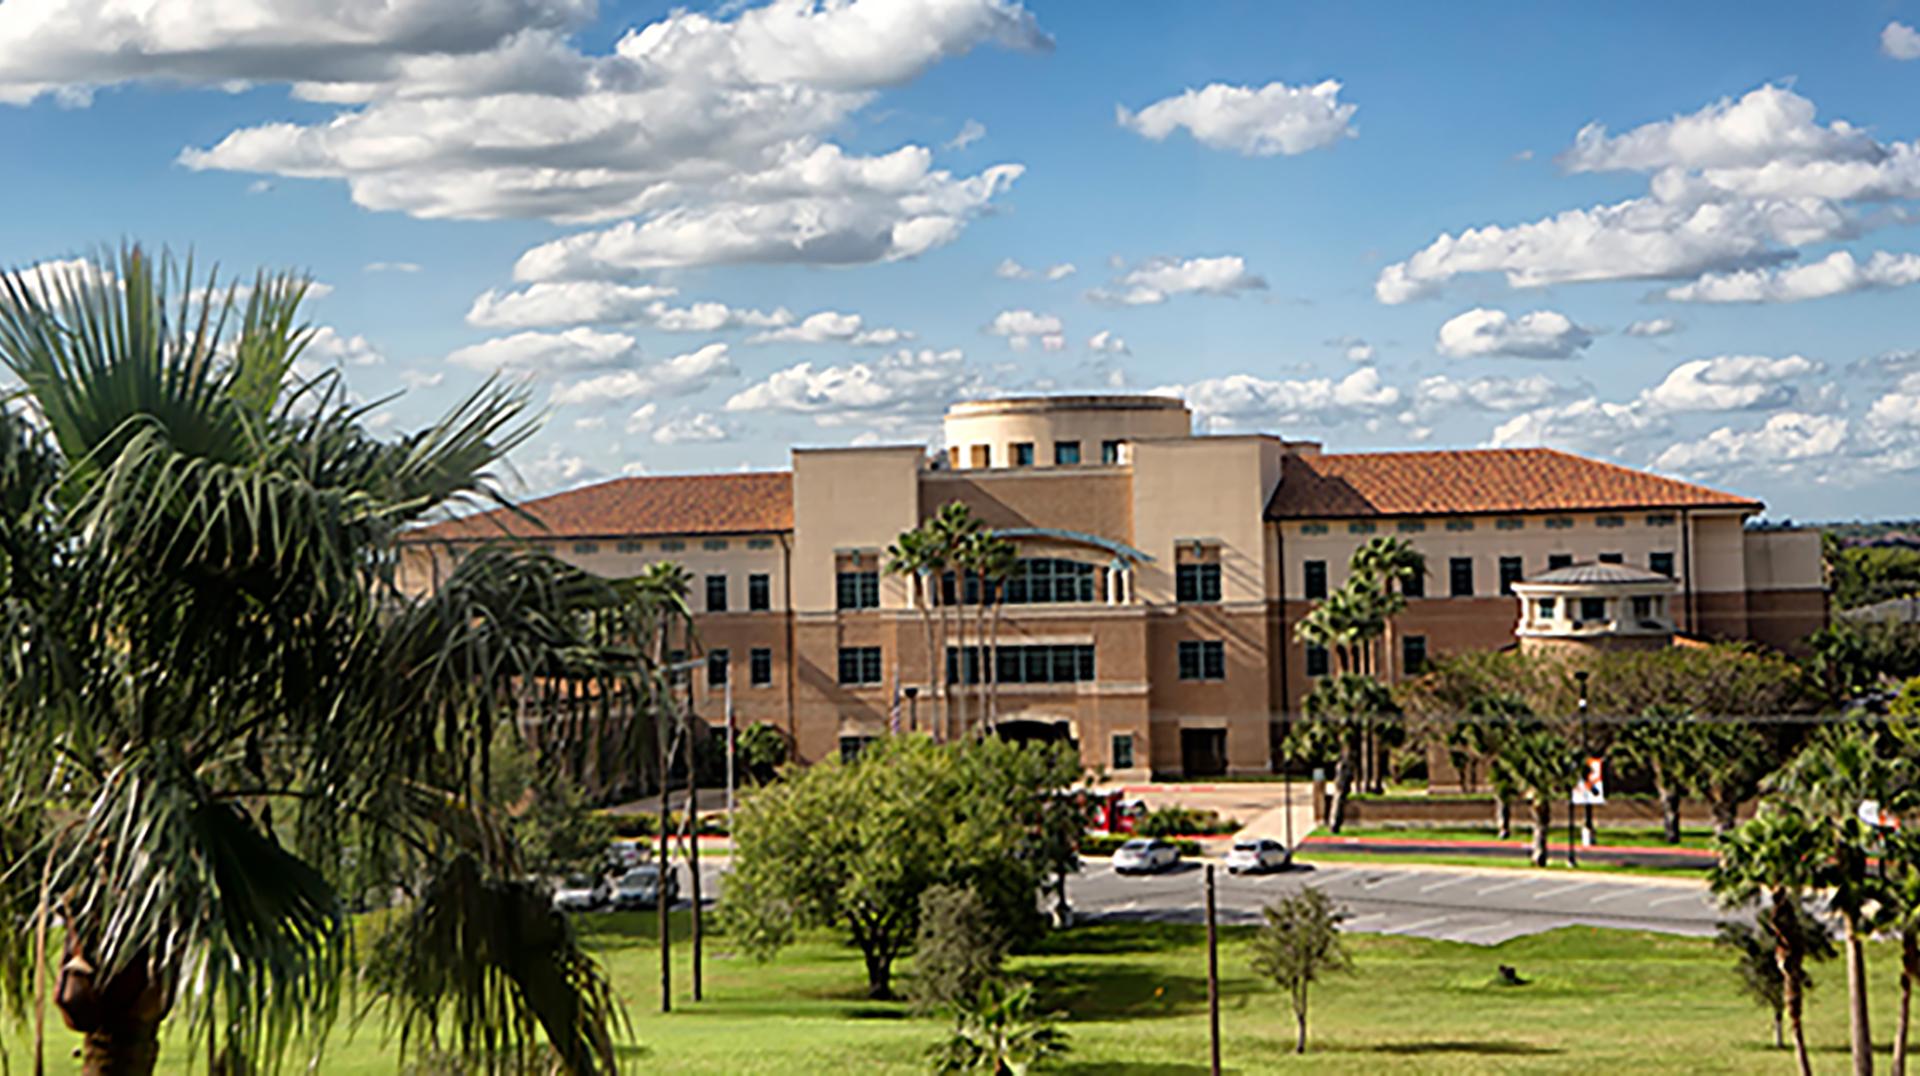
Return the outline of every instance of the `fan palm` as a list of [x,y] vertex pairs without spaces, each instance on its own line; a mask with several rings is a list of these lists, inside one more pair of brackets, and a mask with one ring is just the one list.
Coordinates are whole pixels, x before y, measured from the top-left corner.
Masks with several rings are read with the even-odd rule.
[[1805,894],[1818,883],[1819,864],[1825,857],[1829,840],[1828,827],[1789,807],[1772,806],[1719,839],[1720,858],[1710,876],[1711,889],[1724,905],[1737,908],[1764,896],[1768,903],[1767,923],[1781,976],[1785,1010],[1801,1076],[1812,1074],[1803,1022],[1805,939],[1799,920]]
[[940,574],[945,568],[944,556],[924,525],[901,533],[886,551],[886,571],[907,578],[912,591],[912,598],[922,621],[926,662],[926,687],[929,705],[933,709],[932,726],[939,729],[938,703],[940,686],[943,680],[941,666],[942,654],[937,650],[934,619],[934,591]]
[[1328,813],[1328,829],[1338,834],[1344,824],[1345,808],[1351,793],[1358,759],[1365,736],[1397,719],[1400,710],[1385,686],[1369,678],[1353,674],[1340,674],[1320,681],[1301,704],[1308,724],[1296,734],[1301,737],[1296,754],[1306,753],[1309,743],[1335,754],[1334,790]]
[[[621,603],[615,589],[537,552],[500,550],[464,558],[432,595],[405,594],[393,583],[402,531],[466,501],[499,501],[489,469],[527,436],[522,398],[485,387],[429,428],[390,442],[372,437],[336,379],[289,376],[311,333],[299,317],[305,279],[261,274],[246,288],[218,286],[169,258],[132,247],[34,278],[0,273],[0,361],[24,388],[0,432],[0,842],[10,853],[0,880],[0,910],[14,918],[0,936],[32,936],[32,947],[0,941],[0,982],[17,1015],[33,996],[52,999],[82,1041],[83,1072],[151,1072],[163,1023],[177,1015],[222,1068],[272,1067],[296,1041],[319,1041],[351,962],[342,886],[372,876],[382,896],[405,891],[374,976],[403,1030],[402,1054],[441,1044],[492,1070],[525,1062],[542,1037],[570,1072],[610,1071],[618,1013],[606,980],[520,869],[512,843],[484,812],[487,743],[522,699],[556,677],[631,678],[638,656],[598,630]],[[65,925],[56,983],[44,979],[53,919]]]
[[1526,793],[1531,810],[1530,860],[1535,867],[1546,866],[1552,805],[1568,797],[1579,778],[1581,767],[1573,747],[1564,736],[1537,720],[1528,719],[1514,722],[1501,738],[1493,765],[1512,785]]
[[1391,677],[1393,646],[1393,618],[1403,611],[1406,605],[1405,588],[1408,580],[1425,578],[1426,561],[1424,556],[1405,540],[1388,536],[1376,536],[1357,549],[1350,559],[1350,569],[1356,574],[1373,582],[1382,598],[1383,624],[1382,638],[1386,656],[1381,665],[1388,669]]

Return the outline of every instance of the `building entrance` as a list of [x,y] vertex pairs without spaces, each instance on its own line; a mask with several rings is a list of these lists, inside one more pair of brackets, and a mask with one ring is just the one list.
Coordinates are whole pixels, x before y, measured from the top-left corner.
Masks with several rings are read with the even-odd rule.
[[1227,773],[1226,729],[1181,729],[1182,774],[1188,778],[1217,776]]

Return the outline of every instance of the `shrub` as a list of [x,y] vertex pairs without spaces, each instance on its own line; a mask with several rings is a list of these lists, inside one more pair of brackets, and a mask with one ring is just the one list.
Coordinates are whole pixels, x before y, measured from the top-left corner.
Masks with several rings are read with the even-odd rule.
[[990,908],[971,887],[941,884],[933,886],[922,894],[920,902],[920,924],[916,939],[911,997],[924,1010],[954,1007],[976,997],[987,982],[997,977],[1009,943],[1005,932],[996,925]]
[[[658,817],[656,812],[616,813],[608,811],[599,813],[610,824],[612,835],[629,839],[658,837]],[[728,822],[722,815],[709,815],[699,818],[699,832],[704,835],[728,835]],[[669,827],[672,832],[679,833],[685,825],[684,813],[675,811],[669,813]]]
[[1191,835],[1210,835],[1232,833],[1241,827],[1236,820],[1224,818],[1214,811],[1175,806],[1168,806],[1151,811],[1137,826],[1137,834],[1150,837],[1169,837]]
[[1068,1051],[1065,1033],[1056,1028],[1054,1016],[1033,1013],[1033,987],[1029,984],[1011,984],[991,980],[958,1008],[956,1026],[950,1036],[931,1051],[936,1072],[984,1071],[995,1074],[1023,1074],[1044,1065],[1051,1058]]
[[[1133,836],[1126,834],[1098,834],[1085,837],[1081,845],[1081,854],[1096,856],[1109,856]],[[1188,839],[1176,839],[1167,841],[1178,849],[1184,856],[1198,856],[1201,851],[1199,842]]]

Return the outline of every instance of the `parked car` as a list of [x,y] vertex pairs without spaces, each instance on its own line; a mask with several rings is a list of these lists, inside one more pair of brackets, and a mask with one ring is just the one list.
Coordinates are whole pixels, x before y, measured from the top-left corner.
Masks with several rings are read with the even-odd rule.
[[1115,871],[1121,874],[1152,873],[1171,868],[1179,862],[1180,850],[1169,842],[1155,838],[1136,838],[1126,842],[1113,853],[1112,861]]
[[1258,873],[1284,869],[1290,864],[1290,854],[1287,848],[1278,841],[1267,838],[1250,838],[1236,841],[1226,858],[1227,869],[1231,874]]
[[636,841],[623,839],[612,842],[608,849],[607,858],[617,872],[623,872],[639,866],[647,860],[649,851]]
[[[619,878],[614,887],[613,905],[621,909],[651,909],[659,906],[661,899],[661,873],[657,865],[648,864],[629,870]],[[670,907],[679,897],[676,871],[669,869],[665,874],[665,904]]]
[[557,911],[590,911],[606,907],[612,898],[612,891],[604,878],[586,874],[574,874],[566,877],[555,888],[551,904]]

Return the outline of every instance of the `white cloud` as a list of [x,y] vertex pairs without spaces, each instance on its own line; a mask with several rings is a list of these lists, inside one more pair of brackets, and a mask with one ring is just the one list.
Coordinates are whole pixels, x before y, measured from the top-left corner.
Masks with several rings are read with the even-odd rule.
[[985,126],[977,120],[969,118],[963,124],[957,133],[945,144],[945,148],[951,150],[960,150],[984,138],[987,133]]
[[1022,350],[1029,346],[1030,338],[1039,337],[1045,350],[1056,351],[1065,347],[1062,322],[1057,316],[1037,313],[1026,309],[1010,309],[999,312],[985,330],[989,334],[1006,338],[1010,347],[1016,350]]
[[303,362],[316,362],[332,366],[371,366],[384,364],[386,357],[362,335],[344,336],[330,326],[320,326],[312,332],[300,357]]
[[1092,335],[1087,342],[1087,349],[1093,352],[1114,355],[1131,354],[1125,340],[1108,330],[1103,329]]
[[1488,440],[1493,447],[1542,446],[1613,455],[1618,453],[1622,445],[1663,433],[1667,427],[1665,420],[1634,405],[1607,402],[1588,397],[1579,400],[1536,408],[1517,414],[1496,427]]
[[647,306],[642,321],[656,329],[667,332],[710,332],[747,327],[761,328],[786,325],[792,322],[793,315],[782,307],[767,311],[731,307],[721,302],[705,301],[682,307],[674,307],[660,301]]
[[1846,418],[1789,411],[1772,415],[1760,427],[1744,431],[1722,426],[1699,439],[1670,445],[1653,460],[1655,468],[1687,474],[1708,475],[1749,468],[1781,471],[1796,469],[1807,464],[1834,460],[1846,446],[1850,425]]
[[716,343],[645,366],[607,373],[556,387],[550,396],[555,405],[607,403],[649,396],[684,396],[703,391],[722,378],[734,376],[738,372],[724,343]]
[[1004,279],[1027,279],[1042,275],[1047,281],[1058,281],[1074,274],[1078,270],[1074,264],[1065,262],[1052,265],[1042,269],[1031,269],[1010,257],[1002,260],[995,268],[995,274]]
[[797,323],[757,333],[747,339],[749,344],[782,343],[819,344],[824,343],[847,343],[859,346],[892,346],[911,338],[913,334],[896,328],[884,327],[867,328],[860,314],[822,311],[808,316]]
[[1920,429],[1920,375],[1908,378],[1898,389],[1880,396],[1870,407],[1867,416],[1868,423],[1878,427],[1891,428],[1897,427]]
[[1795,401],[1797,394],[1787,382],[1824,371],[1824,365],[1796,354],[1776,359],[1763,356],[1731,355],[1685,361],[1672,369],[1660,383],[1640,393],[1639,402],[1654,412],[1714,412],[1783,407]]
[[1920,31],[1916,31],[1913,27],[1896,21],[1890,21],[1883,30],[1880,38],[1882,51],[1888,56],[1894,59],[1904,61],[1920,59]]
[[630,434],[642,434],[651,432],[658,412],[658,403],[648,402],[633,410],[625,421],[624,430]]
[[400,371],[398,375],[403,384],[413,389],[425,389],[435,387],[443,383],[446,375],[444,371],[439,370],[431,371],[409,369]]
[[417,263],[404,261],[376,261],[367,263],[362,270],[369,273],[394,272],[411,274],[421,272],[422,266]]
[[1442,374],[1423,378],[1414,389],[1413,410],[1403,417],[1410,422],[1429,423],[1443,413],[1461,408],[1500,412],[1509,412],[1543,407],[1566,394],[1556,380],[1542,374],[1519,377],[1484,376],[1462,381]]
[[1441,354],[1454,358],[1505,357],[1548,359],[1567,359],[1590,345],[1593,339],[1592,331],[1579,325],[1563,314],[1549,310],[1539,310],[1514,317],[1501,310],[1474,308],[1453,317],[1442,325],[1437,333],[1436,348]]
[[582,416],[575,418],[572,422],[573,428],[584,432],[598,431],[606,426],[607,421],[605,416]]
[[1660,317],[1635,321],[1628,325],[1624,331],[1626,336],[1647,338],[1669,335],[1678,331],[1680,326],[1674,319]]
[[652,440],[656,443],[666,445],[686,443],[706,443],[730,440],[732,436],[711,413],[701,412],[692,414],[683,414],[671,419],[652,432]]
[[1390,411],[1403,400],[1401,391],[1383,383],[1378,370],[1363,366],[1340,379],[1324,378],[1271,380],[1244,373],[1152,390],[1184,397],[1204,427],[1216,430],[1265,424],[1329,426]]
[[571,281],[552,283],[539,283],[510,291],[490,290],[477,297],[465,317],[469,324],[491,328],[522,328],[623,323],[640,319],[651,305],[676,294],[676,288],[651,285],[630,285],[604,281]]
[[581,455],[568,452],[558,444],[550,445],[542,455],[529,460],[514,461],[514,469],[519,479],[517,492],[524,494],[543,494],[590,484],[605,477],[604,472]]
[[877,360],[821,367],[805,361],[782,369],[728,398],[724,409],[731,413],[774,412],[811,416],[819,426],[832,427],[855,423],[888,426],[912,420],[932,421],[954,400],[982,394],[988,390],[983,380],[966,365],[961,350],[902,349]]
[[1266,280],[1248,270],[1242,257],[1229,255],[1181,259],[1169,257],[1151,259],[1116,277],[1109,288],[1095,289],[1087,294],[1091,300],[1126,305],[1150,305],[1164,302],[1175,294],[1208,294],[1232,297],[1244,291],[1267,289]]
[[638,357],[638,347],[633,337],[618,333],[607,333],[585,328],[576,328],[557,333],[523,332],[496,338],[455,350],[446,357],[449,363],[487,372],[502,371],[541,374],[616,365]]
[[1725,303],[1738,302],[1790,303],[1864,290],[1903,287],[1920,282],[1920,255],[1875,252],[1864,262],[1857,261],[1851,252],[1840,250],[1809,264],[1778,268],[1754,269],[1707,275],[1689,283],[1665,290],[1664,297],[1676,301]]
[[1761,167],[1785,160],[1875,160],[1880,149],[1868,133],[1841,120],[1823,127],[1815,121],[1814,103],[1783,87],[1765,84],[1736,100],[1724,98],[1693,113],[1646,124],[1615,136],[1602,124],[1592,122],[1579,131],[1572,146],[1559,160],[1572,173],[1622,170],[1652,172],[1670,168],[1723,169]]
[[1291,86],[1275,81],[1259,88],[1216,83],[1157,101],[1136,112],[1116,106],[1118,124],[1157,142],[1183,127],[1202,145],[1248,156],[1295,155],[1332,145],[1356,134],[1350,122],[1357,106],[1339,101],[1340,82],[1329,80],[1313,85]]

